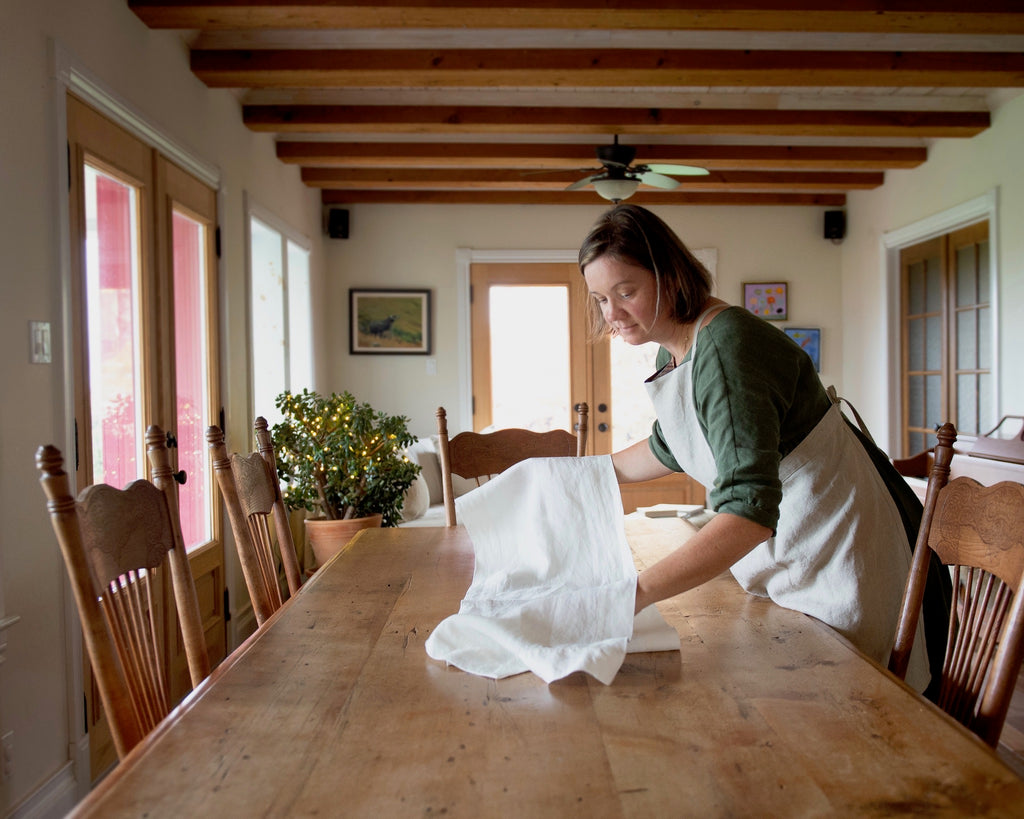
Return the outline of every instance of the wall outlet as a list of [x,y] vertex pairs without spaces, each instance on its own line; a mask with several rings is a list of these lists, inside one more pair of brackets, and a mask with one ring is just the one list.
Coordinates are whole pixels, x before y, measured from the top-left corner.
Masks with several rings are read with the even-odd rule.
[[9,731],[0,736],[0,745],[2,745],[2,765],[0,765],[0,781],[5,783],[9,781],[11,777],[11,771],[13,748],[13,731]]

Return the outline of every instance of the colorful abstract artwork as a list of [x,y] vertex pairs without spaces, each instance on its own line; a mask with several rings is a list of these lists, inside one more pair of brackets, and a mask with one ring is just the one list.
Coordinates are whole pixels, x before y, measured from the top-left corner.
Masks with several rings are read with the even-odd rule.
[[786,320],[788,316],[787,289],[787,284],[783,282],[760,282],[756,283],[743,283],[743,303],[746,308],[756,315],[767,320]]
[[784,328],[785,334],[795,341],[811,358],[814,363],[816,372],[820,372],[821,351],[820,334],[820,329],[814,328]]

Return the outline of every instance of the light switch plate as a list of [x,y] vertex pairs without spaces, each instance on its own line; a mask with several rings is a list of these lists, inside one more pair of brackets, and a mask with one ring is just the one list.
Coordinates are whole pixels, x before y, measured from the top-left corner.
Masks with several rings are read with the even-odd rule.
[[51,345],[51,326],[49,321],[29,321],[30,347],[30,363],[35,363],[47,364],[52,362]]

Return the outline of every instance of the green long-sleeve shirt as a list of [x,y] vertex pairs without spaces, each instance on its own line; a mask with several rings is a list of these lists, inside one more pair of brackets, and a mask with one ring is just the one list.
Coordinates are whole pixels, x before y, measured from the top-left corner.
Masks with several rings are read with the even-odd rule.
[[[712,509],[733,513],[775,530],[782,496],[779,474],[779,462],[804,439],[830,408],[830,402],[808,355],[782,331],[742,308],[734,307],[723,311],[699,332],[696,358],[693,363],[693,388],[699,423],[715,457],[719,477],[708,492]],[[649,444],[657,459],[675,471],[684,471],[674,458],[663,437],[659,422],[655,422]],[[667,350],[660,350],[656,365],[660,369],[670,360]]]

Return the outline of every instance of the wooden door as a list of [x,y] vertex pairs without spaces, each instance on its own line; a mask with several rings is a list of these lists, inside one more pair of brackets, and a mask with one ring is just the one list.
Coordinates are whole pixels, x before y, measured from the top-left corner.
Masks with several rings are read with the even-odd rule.
[[[211,669],[226,655],[226,623],[224,613],[224,591],[226,587],[221,522],[205,435],[206,426],[219,422],[216,225],[216,192],[161,156],[156,159],[156,191],[158,203],[157,264],[161,306],[159,371],[167,375],[159,381],[159,417],[173,419],[172,466],[184,480],[179,489],[179,507],[184,540],[197,592]],[[191,680],[180,633],[171,631],[172,696],[177,700],[191,689]],[[168,597],[168,610],[173,613],[173,597]]]
[[[574,421],[573,403],[586,400],[590,408],[589,454],[608,454],[648,435],[655,416],[642,382],[653,370],[654,345],[631,349],[621,341],[587,342],[587,287],[575,263],[501,263],[476,263],[471,266],[471,317],[473,392],[473,428],[516,426],[538,429],[569,428]],[[655,481],[621,486],[624,510],[657,503],[704,503],[705,489],[686,475],[674,475]],[[650,359],[650,368],[645,370],[644,356]]]
[[[212,667],[224,657],[225,645],[223,549],[216,526],[205,447],[196,448],[196,437],[218,414],[215,244],[216,194],[158,155],[151,147],[71,96],[67,100],[71,249],[71,333],[74,340],[75,481],[78,488],[102,481],[119,487],[148,474],[144,439],[147,425],[159,424],[178,447],[178,466],[191,473],[180,493],[183,527],[203,610]],[[116,758],[88,667],[85,671],[86,717],[93,779],[107,770]],[[162,578],[162,591],[156,596],[170,653],[172,694],[177,700],[190,689],[168,578]]]
[[996,422],[995,384],[992,375],[994,352],[989,236],[987,221],[982,221],[901,249],[901,366],[902,444],[901,457],[909,457],[936,445],[935,429],[947,421],[954,421],[960,435],[985,434]]

